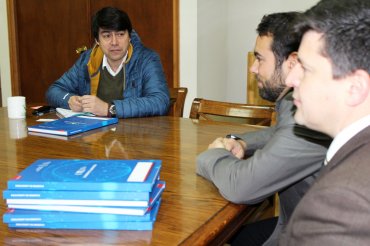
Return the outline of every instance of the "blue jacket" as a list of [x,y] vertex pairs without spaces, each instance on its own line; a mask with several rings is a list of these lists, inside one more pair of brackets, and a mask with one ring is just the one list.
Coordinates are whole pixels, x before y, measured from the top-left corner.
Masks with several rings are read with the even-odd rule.
[[[151,50],[143,46],[139,37],[135,31],[131,32],[131,44],[129,50],[129,57],[123,68],[125,71],[125,76],[123,96],[124,100],[115,100],[117,117],[122,118],[141,117],[161,115],[166,115],[168,111],[170,102],[169,93],[162,66],[158,54]],[[84,52],[73,66],[48,88],[46,95],[46,99],[49,105],[56,107],[69,108],[68,101],[71,96],[77,95],[81,96],[91,94],[96,95],[96,91],[99,79],[103,54],[100,48],[97,46]]]

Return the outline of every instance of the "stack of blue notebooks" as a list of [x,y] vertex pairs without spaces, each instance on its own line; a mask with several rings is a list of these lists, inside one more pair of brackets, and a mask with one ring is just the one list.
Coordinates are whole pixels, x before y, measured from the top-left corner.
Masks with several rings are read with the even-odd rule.
[[101,160],[41,159],[33,163],[13,179],[8,181],[8,189],[2,192],[9,210],[3,215],[3,221],[11,228],[74,229],[98,229],[121,230],[152,230],[161,202],[161,195],[165,187],[165,182],[159,179],[161,160]]

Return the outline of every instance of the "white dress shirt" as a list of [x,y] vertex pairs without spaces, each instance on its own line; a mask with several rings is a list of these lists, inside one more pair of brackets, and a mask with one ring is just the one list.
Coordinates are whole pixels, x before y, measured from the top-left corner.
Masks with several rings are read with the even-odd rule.
[[102,67],[104,70],[105,66],[107,70],[113,77],[117,75],[121,70],[123,66],[124,62],[125,61],[126,61],[128,53],[128,51],[127,51],[125,56],[124,56],[122,61],[120,65],[119,66],[116,71],[113,71],[113,70],[109,64],[107,60],[107,59],[106,55],[103,56],[103,60]]

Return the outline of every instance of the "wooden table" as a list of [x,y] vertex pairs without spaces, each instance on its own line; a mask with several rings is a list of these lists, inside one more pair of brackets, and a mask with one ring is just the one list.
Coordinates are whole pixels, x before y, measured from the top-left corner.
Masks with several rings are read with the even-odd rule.
[[[7,118],[6,108],[0,108],[0,190],[6,189],[6,182],[35,160],[43,158],[117,159],[162,159],[161,179],[166,181],[166,188],[162,196],[162,202],[153,231],[118,231],[82,230],[8,229],[7,224],[1,223],[0,230],[0,244],[5,245],[144,245],[189,245],[222,244],[250,214],[255,208],[230,203],[221,197],[214,185],[195,173],[196,156],[207,148],[208,144],[217,137],[232,132],[241,132],[257,130],[255,128],[238,125],[204,121],[198,122],[189,119],[174,117],[156,117],[129,119],[120,120],[118,125],[102,128],[74,136],[70,138],[61,139],[39,136],[34,136],[27,133],[26,126],[37,124],[36,117],[28,115],[26,120],[11,120]],[[1,200],[1,215],[6,211],[5,201]],[[46,115],[38,118],[55,118],[55,115]]]

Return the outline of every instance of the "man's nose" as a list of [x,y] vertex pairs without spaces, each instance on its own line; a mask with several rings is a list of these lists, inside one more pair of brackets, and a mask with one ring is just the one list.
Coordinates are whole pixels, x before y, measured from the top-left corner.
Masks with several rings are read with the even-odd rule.
[[249,70],[250,70],[251,73],[258,74],[258,62],[256,58],[253,62],[253,63]]
[[112,39],[111,43],[114,45],[118,44],[117,43],[117,38],[115,33],[112,33]]

